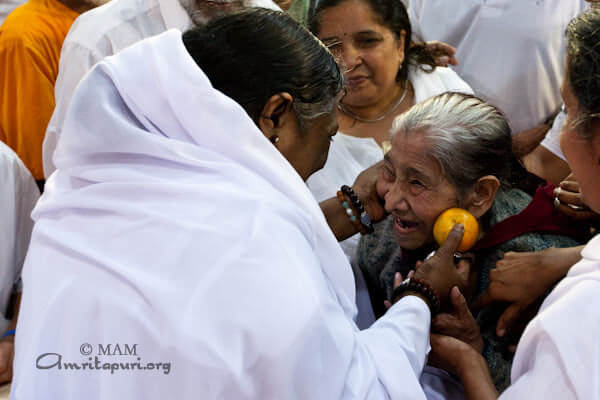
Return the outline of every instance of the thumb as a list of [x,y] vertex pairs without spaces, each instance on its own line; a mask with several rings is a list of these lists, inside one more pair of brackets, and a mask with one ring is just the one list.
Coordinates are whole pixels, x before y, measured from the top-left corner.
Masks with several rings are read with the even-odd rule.
[[451,291],[450,295],[451,301],[455,311],[459,315],[466,315],[470,312],[467,305],[466,300],[462,294],[457,286],[454,286]]
[[459,245],[464,233],[464,226],[461,224],[456,224],[452,229],[449,234],[445,241],[440,248],[436,251],[435,255],[438,255],[438,257],[447,258],[452,257]]
[[503,337],[508,330],[509,332],[516,321],[517,321],[522,309],[521,305],[518,303],[513,303],[505,310],[498,320],[496,332],[499,337]]

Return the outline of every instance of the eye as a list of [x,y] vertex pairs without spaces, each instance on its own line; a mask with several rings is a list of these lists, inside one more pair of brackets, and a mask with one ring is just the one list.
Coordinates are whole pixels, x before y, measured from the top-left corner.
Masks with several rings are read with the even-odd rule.
[[361,38],[357,39],[357,46],[365,48],[372,47],[378,44],[381,40],[381,39],[373,37],[369,37],[365,38]]
[[390,165],[384,164],[381,171],[382,171],[382,178],[387,181],[392,181],[395,179],[395,175]]
[[411,186],[419,187],[423,187],[424,189],[425,185],[420,181],[415,179],[411,180],[409,182]]

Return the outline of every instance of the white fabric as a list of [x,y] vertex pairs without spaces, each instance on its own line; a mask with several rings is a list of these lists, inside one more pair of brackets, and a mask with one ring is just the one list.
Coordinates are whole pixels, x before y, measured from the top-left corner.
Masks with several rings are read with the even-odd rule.
[[564,155],[560,146],[560,133],[564,124],[566,117],[565,111],[561,110],[561,111],[554,120],[552,128],[548,132],[545,137],[540,144],[562,160],[566,162],[567,161]]
[[598,335],[600,328],[600,236],[596,235],[582,251],[582,260],[573,266],[566,277],[560,282],[543,303],[538,314],[527,327],[518,345],[511,371],[511,386],[502,394],[501,399],[584,399],[589,400],[600,399],[600,342]]
[[[55,86],[55,94],[56,106],[46,131],[43,146],[43,165],[46,178],[56,169],[52,158],[71,98],[76,87],[87,71],[94,65],[105,57],[113,54],[134,43],[173,28],[184,31],[193,24],[178,0],[113,0],[80,16],[76,19],[63,43],[59,66],[59,72]],[[280,10],[278,6],[270,0],[250,0],[252,5]]]
[[32,176],[17,155],[7,146],[0,141],[0,275],[0,332],[4,333],[8,327],[9,321],[4,316],[10,297],[13,286],[20,277],[31,234],[33,223],[30,214],[39,197],[39,190]]
[[409,14],[415,37],[422,40],[441,40],[456,47],[459,64],[454,70],[472,87],[476,94],[503,110],[509,119],[514,134],[536,126],[558,110],[561,103],[559,90],[564,72],[566,38],[564,33],[568,22],[582,11],[586,4],[585,0],[462,0],[458,1],[438,0],[411,0]]
[[9,14],[17,7],[25,3],[25,0],[0,0],[0,25],[1,25]]
[[[311,176],[307,182],[312,193],[319,202],[334,196],[342,185],[351,185],[362,171],[383,159],[383,151],[373,138],[360,138],[344,134],[340,132],[333,137],[326,164],[324,168]],[[421,102],[429,98],[448,91],[457,91],[467,93],[472,93],[471,88],[454,72],[447,68],[437,68],[431,73],[427,73],[418,68],[409,68],[408,78],[414,89],[415,103]],[[349,260],[354,258],[360,235],[356,235],[340,243]]]
[[[369,330],[359,331],[352,319],[356,313],[352,271],[314,198],[298,174],[266,138],[239,105],[213,88],[184,48],[179,31],[169,31],[131,47],[97,65],[78,87],[67,115],[55,159],[58,169],[47,182],[46,190],[33,214],[36,222],[23,276],[25,290],[17,332],[12,399],[248,399],[424,399],[418,380],[429,346],[430,313],[422,300],[412,295],[401,300]],[[140,362],[171,362],[170,374],[157,371],[71,371],[35,368],[37,356],[49,352],[61,354],[64,362],[87,362],[84,343],[92,344],[95,357],[97,344],[136,344]],[[108,362],[131,361],[132,357],[103,357]]]

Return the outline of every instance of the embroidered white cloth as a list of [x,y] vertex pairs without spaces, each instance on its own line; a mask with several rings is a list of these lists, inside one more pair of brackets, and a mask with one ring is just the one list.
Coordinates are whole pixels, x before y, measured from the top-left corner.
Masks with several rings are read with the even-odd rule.
[[597,335],[600,330],[600,309],[599,304],[600,282],[600,235],[596,235],[586,246],[582,252],[582,260],[573,266],[567,275],[555,288],[545,300],[536,316],[529,324],[523,334],[518,345],[511,372],[511,386],[499,397],[503,399],[521,399],[525,398],[538,399],[550,398],[557,399],[600,399],[600,342]]
[[[55,95],[56,105],[45,135],[43,146],[43,165],[46,178],[56,169],[52,158],[74,90],[87,71],[105,57],[112,55],[136,42],[174,28],[183,31],[191,26],[191,20],[178,0],[119,0],[109,2],[83,14],[76,19],[63,43],[59,66],[59,72],[55,86]],[[252,0],[248,2],[254,6],[281,10],[272,0]]]
[[[425,399],[418,380],[429,348],[430,313],[424,301],[411,295],[403,299],[367,331],[359,331],[352,319],[356,313],[354,283],[351,269],[314,198],[298,174],[266,138],[239,105],[211,87],[209,81],[187,53],[178,31],[170,31],[133,46],[98,64],[79,85],[69,109],[55,157],[57,167],[33,215],[36,222],[23,277],[26,286],[17,333],[12,399],[308,399]],[[153,364],[153,370],[109,370],[97,370],[81,364],[94,362]],[[137,357],[106,354],[107,344],[136,346]],[[73,371],[57,368],[59,362],[77,363],[82,370]]]

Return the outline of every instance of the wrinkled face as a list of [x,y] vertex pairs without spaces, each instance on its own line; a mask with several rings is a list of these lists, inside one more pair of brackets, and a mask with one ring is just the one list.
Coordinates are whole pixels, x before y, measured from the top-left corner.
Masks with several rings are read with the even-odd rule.
[[394,216],[394,230],[399,247],[410,250],[415,250],[427,244],[433,243],[433,226],[438,216],[448,208],[460,206],[457,189],[444,177],[440,164],[430,156],[429,145],[421,135],[412,135],[409,139],[403,133],[398,133],[393,137],[391,150],[386,154],[381,174],[377,182],[377,192],[385,201],[385,209]]
[[[600,153],[600,132],[597,132],[591,140],[581,138],[578,134],[574,126],[574,121],[578,120],[579,107],[579,103],[572,90],[568,82],[568,76],[566,76],[562,84],[561,92],[564,102],[567,115],[560,137],[560,142],[561,148],[576,179],[579,183],[585,203],[596,212],[600,212],[600,182],[597,177],[600,176],[600,167],[599,163]],[[596,127],[597,123],[591,126]]]
[[398,88],[396,81],[396,76],[404,59],[404,49],[403,40],[399,38],[388,28],[379,23],[376,16],[368,5],[359,0],[348,0],[335,7],[328,8],[321,13],[320,20],[321,31],[317,35],[328,46],[340,64],[340,69],[348,72],[345,74],[347,94],[342,101],[346,105],[360,107],[366,107],[396,95]]
[[295,126],[291,141],[284,155],[290,162],[302,177],[305,180],[315,172],[323,168],[327,159],[329,149],[333,136],[337,133],[338,127],[335,108],[332,111],[326,114],[320,116],[311,121],[308,129],[302,132],[299,122]]

